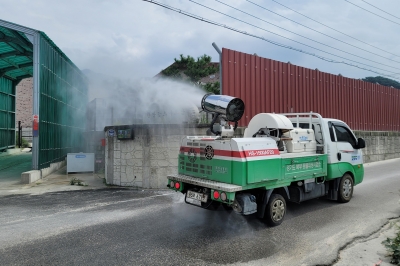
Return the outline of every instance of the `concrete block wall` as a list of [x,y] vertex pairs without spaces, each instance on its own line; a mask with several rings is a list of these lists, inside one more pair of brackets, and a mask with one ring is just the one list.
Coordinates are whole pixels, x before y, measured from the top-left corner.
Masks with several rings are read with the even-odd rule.
[[49,167],[41,169],[40,171],[41,173],[41,178],[43,178],[55,172],[65,166],[66,166],[67,163],[66,160],[64,160],[59,162],[53,163],[51,163]]
[[[166,188],[166,175],[177,173],[179,148],[181,139],[191,135],[196,136],[207,135],[207,127],[198,128],[192,127],[183,127],[176,125],[133,125],[134,136],[134,140],[118,140],[116,136],[110,137],[107,132],[108,129],[114,129],[116,135],[118,127],[110,127],[106,128],[105,137],[106,141],[105,156],[105,170],[107,183],[113,185],[146,188]],[[400,132],[377,132],[355,131],[356,136],[365,138],[367,148],[363,149],[364,159],[365,163],[396,158],[400,158]],[[243,133],[244,128],[238,128],[236,132],[240,138]]]
[[44,178],[54,172],[60,169],[66,165],[66,160],[65,160],[55,163],[51,163],[49,167],[41,169],[42,170],[33,170],[21,173],[21,183],[25,184],[29,184],[35,182],[40,179]]
[[21,183],[24,184],[30,184],[37,181],[37,180],[41,179],[41,171],[39,170],[30,170],[32,171],[23,172],[21,175]]
[[106,144],[105,159],[105,166],[106,180],[108,184],[123,186],[129,186],[145,188],[166,188],[166,175],[177,173],[179,148],[181,139],[189,135],[206,135],[207,128],[182,127],[178,125],[136,125],[132,126],[134,133],[134,140],[118,140],[116,136],[108,136],[108,129],[113,129],[116,133],[119,127],[107,127],[105,133]]
[[400,132],[393,132],[371,131],[354,131],[355,135],[364,139],[366,143],[366,148],[363,149],[363,155],[365,163],[371,162],[392,159],[396,158],[400,158]]

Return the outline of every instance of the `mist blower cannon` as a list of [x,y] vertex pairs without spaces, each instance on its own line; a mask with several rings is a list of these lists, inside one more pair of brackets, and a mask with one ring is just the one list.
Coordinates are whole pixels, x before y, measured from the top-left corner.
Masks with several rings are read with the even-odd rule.
[[[238,122],[244,114],[245,106],[244,102],[239,98],[234,97],[226,95],[222,95],[206,94],[202,99],[201,103],[202,111],[213,114],[213,119],[210,125],[210,131],[214,134],[218,136],[225,137],[232,137],[234,132],[238,126]],[[229,121],[235,123],[234,126],[229,125]],[[219,124],[216,124],[218,120]]]

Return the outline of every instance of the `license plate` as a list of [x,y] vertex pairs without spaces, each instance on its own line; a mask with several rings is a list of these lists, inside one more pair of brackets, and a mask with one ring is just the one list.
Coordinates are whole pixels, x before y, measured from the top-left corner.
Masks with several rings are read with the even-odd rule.
[[208,198],[208,195],[207,194],[199,193],[192,191],[188,190],[187,192],[187,196],[185,197],[192,199],[198,200],[202,202],[207,202]]

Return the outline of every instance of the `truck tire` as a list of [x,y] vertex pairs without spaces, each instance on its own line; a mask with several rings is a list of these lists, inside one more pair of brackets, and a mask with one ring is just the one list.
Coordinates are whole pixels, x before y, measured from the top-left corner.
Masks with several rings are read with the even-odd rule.
[[267,204],[265,213],[264,217],[266,221],[269,226],[275,226],[280,225],[283,221],[284,217],[286,213],[286,202],[284,198],[284,197],[279,194],[272,194]]
[[345,174],[342,178],[339,185],[338,197],[338,201],[342,203],[346,203],[350,201],[352,197],[353,192],[354,184],[352,177],[348,174]]

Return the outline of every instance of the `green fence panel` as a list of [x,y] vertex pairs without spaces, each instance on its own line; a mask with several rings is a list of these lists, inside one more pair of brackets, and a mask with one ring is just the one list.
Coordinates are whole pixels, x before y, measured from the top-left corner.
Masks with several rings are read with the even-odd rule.
[[6,148],[15,146],[15,86],[12,81],[4,78],[0,78],[0,149],[4,149]]
[[85,128],[86,106],[88,101],[87,90],[87,83],[86,79],[82,73],[43,33],[40,40],[40,49],[39,64],[40,66],[39,99],[39,164],[38,169],[50,166],[50,163],[57,162],[65,159],[67,153],[84,151],[83,134]]

